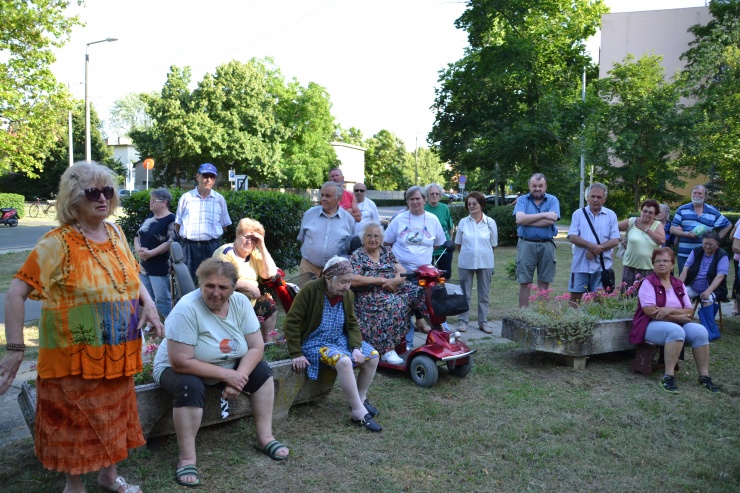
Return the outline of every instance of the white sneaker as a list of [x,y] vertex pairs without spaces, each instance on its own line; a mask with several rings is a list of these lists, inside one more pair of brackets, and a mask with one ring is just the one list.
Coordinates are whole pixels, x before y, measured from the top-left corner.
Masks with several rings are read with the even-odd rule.
[[382,355],[382,360],[387,363],[397,365],[403,364],[403,358],[399,357],[395,350],[391,350]]

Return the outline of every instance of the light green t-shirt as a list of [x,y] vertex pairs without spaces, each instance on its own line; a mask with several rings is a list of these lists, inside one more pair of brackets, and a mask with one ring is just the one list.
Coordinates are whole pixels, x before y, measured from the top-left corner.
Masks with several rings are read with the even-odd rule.
[[[256,332],[260,326],[250,301],[245,295],[235,292],[230,297],[227,317],[220,317],[211,312],[203,300],[200,288],[186,295],[180,300],[165,320],[165,337],[155,356],[153,375],[158,383],[163,370],[171,366],[166,343],[171,340],[195,347],[194,359],[230,369],[236,368],[236,362],[248,352],[248,346],[244,336]],[[204,379],[205,384],[213,385],[218,382]]]
[[[644,232],[633,226],[637,218],[630,218],[627,236],[628,243],[622,264],[636,269],[649,270],[653,269],[651,257],[654,249],[660,246],[656,243]],[[658,227],[663,227],[659,221],[654,221],[650,228],[651,230],[656,231]]]

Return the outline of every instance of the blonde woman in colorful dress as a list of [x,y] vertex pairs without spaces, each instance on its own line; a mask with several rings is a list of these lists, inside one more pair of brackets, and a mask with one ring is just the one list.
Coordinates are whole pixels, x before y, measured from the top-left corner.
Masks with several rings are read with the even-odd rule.
[[39,344],[35,438],[35,452],[44,468],[66,473],[65,493],[85,492],[82,474],[99,470],[97,482],[101,488],[120,493],[141,493],[141,489],[118,475],[117,464],[127,457],[128,450],[145,444],[139,421],[133,375],[141,370],[141,330],[148,322],[160,337],[164,334],[156,306],[138,276],[138,265],[120,228],[106,220],[118,207],[117,178],[110,168],[91,162],[78,162],[63,173],[57,199],[57,219],[61,225],[43,236],[16,275],[7,294],[5,306],[7,353],[0,363],[0,394],[7,391],[23,359],[24,341],[23,337],[24,303],[29,296],[43,302],[39,327]]

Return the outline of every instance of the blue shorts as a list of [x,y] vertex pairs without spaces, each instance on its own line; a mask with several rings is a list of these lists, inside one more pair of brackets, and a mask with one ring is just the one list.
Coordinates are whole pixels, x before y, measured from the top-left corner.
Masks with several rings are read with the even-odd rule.
[[574,293],[594,292],[603,287],[601,280],[601,271],[598,271],[592,274],[586,273],[575,273],[571,272],[569,287],[569,292]]

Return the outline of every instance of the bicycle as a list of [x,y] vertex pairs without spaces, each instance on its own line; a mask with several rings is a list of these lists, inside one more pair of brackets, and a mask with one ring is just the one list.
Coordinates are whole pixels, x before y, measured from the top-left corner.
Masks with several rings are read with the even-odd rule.
[[29,208],[29,217],[36,218],[39,214],[41,212],[50,218],[54,218],[56,214],[56,209],[55,204],[56,200],[50,200],[46,201],[46,205],[42,204],[40,198],[36,196],[36,202],[32,204]]

